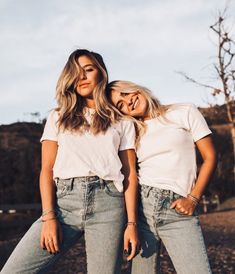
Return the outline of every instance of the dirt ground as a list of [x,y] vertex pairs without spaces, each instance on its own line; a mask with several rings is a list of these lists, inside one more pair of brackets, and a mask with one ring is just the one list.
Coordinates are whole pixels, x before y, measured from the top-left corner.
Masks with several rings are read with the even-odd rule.
[[[235,208],[223,211],[200,215],[201,222],[208,253],[209,258],[212,270],[213,273],[220,274],[235,274]],[[50,274],[86,274],[86,262],[83,239],[81,239],[79,243],[64,256],[50,272]],[[17,237],[12,236],[6,240],[0,240],[0,269],[15,246],[18,242],[22,234],[18,233]],[[161,263],[162,273],[172,274],[175,273],[174,269],[167,253],[164,249],[161,258]],[[129,274],[128,265],[123,264],[123,274]]]

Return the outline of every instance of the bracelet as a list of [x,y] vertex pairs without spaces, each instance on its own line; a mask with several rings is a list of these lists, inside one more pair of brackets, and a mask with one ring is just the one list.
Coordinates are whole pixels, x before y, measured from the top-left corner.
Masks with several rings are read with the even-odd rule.
[[41,218],[42,223],[43,222],[46,222],[52,220],[57,220],[57,217],[51,217],[53,218],[45,219],[45,220]]
[[187,195],[187,196],[196,206],[198,204],[200,200],[196,197],[190,194]]
[[41,216],[43,217],[44,216],[50,214],[48,213],[57,212],[53,209],[51,209],[47,211],[43,211]]
[[130,225],[132,225],[137,226],[137,222],[129,221],[128,223],[127,221],[127,226]]

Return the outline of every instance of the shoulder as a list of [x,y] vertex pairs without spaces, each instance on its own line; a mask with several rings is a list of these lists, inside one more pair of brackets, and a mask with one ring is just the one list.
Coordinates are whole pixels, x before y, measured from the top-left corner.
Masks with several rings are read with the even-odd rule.
[[47,118],[47,120],[57,122],[59,118],[59,112],[55,109],[53,109],[49,111]]
[[122,117],[119,121],[114,124],[113,125],[113,126],[121,135],[127,132],[135,131],[134,123],[132,119],[130,118],[131,119],[124,117]]
[[172,104],[168,106],[167,112],[173,112],[171,111],[178,112],[187,112],[191,110],[193,107],[193,109],[197,109],[196,105],[192,103],[174,103],[176,104]]
[[187,117],[189,114],[191,110],[197,110],[197,108],[195,104],[191,103],[176,103],[167,106],[167,110],[165,114],[167,118],[168,116],[171,117],[175,118],[180,117]]

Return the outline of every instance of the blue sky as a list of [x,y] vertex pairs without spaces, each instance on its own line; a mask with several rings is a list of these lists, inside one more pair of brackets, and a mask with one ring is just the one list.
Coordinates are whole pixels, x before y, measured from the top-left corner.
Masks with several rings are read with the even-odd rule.
[[208,92],[203,88],[199,88],[185,81],[176,71],[183,71],[197,79],[209,83],[216,83],[212,70],[213,59],[216,55],[215,40],[208,27],[215,21],[218,10],[224,8],[225,4],[229,2],[230,26],[234,26],[235,14],[235,1],[217,0],[148,0],[122,1],[94,0],[42,0],[38,1],[26,0],[0,0],[0,66],[0,124],[7,124],[19,121],[33,121],[31,113],[40,112],[42,118],[46,117],[49,110],[56,105],[54,98],[57,79],[70,53],[77,48],[87,48],[102,54],[109,70],[110,80],[120,79],[133,81],[150,88],[163,103],[186,102],[192,102],[199,106],[205,106],[208,99]]

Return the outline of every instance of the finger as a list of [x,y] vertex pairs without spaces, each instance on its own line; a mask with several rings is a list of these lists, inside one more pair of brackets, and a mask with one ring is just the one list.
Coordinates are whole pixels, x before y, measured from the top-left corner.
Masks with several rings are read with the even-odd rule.
[[177,204],[177,200],[173,202],[170,207],[171,209],[175,208]]
[[47,238],[45,242],[47,249],[49,253],[54,253],[54,249],[53,238],[51,237],[49,238]]
[[51,253],[50,244],[49,246],[48,240],[45,239],[44,243],[45,243],[46,250],[50,253]]
[[52,238],[51,241],[49,243],[50,249],[52,254],[53,252],[53,254],[56,253],[56,251],[54,245],[54,241]]
[[137,248],[137,243],[132,243],[131,241],[131,252],[129,256],[127,258],[128,261],[132,259],[133,259],[136,254]]
[[58,237],[53,237],[53,248],[54,246],[55,253],[59,252],[59,244]]
[[124,252],[127,253],[130,251],[128,250],[129,248],[129,239],[126,239],[124,236]]

